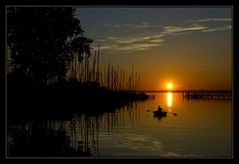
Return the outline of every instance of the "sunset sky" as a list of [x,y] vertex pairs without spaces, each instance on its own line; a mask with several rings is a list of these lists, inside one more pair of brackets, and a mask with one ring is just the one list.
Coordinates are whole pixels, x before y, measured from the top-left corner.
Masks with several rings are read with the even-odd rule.
[[97,47],[99,43],[101,47],[100,58],[101,69],[106,68],[109,62],[115,66],[119,65],[120,68],[125,69],[130,72],[133,63],[135,73],[136,72],[141,75],[141,80],[140,85],[142,90],[154,90],[166,89],[166,84],[170,81],[173,85],[173,89],[231,89],[232,74],[231,70],[232,56],[232,9],[228,7],[202,8],[186,8],[178,7],[173,8],[159,7],[150,7],[144,8],[140,7],[128,8],[110,7],[104,8],[100,7],[96,8],[91,8],[83,7],[77,9],[75,16],[80,19],[82,27],[86,36],[94,40],[93,46]]

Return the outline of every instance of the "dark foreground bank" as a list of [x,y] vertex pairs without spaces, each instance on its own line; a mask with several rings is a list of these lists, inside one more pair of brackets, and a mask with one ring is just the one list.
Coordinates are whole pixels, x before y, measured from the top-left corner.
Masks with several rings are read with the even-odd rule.
[[67,81],[57,82],[51,85],[43,86],[37,85],[30,81],[19,81],[8,79],[7,86],[7,111],[8,121],[46,119],[66,119],[71,118],[73,114],[80,114],[82,113],[91,115],[98,114],[106,112],[113,112],[117,108],[128,104],[131,102],[141,100],[145,100],[149,97],[144,93],[140,92],[120,91],[116,91],[110,90],[104,87],[100,87],[98,82],[82,83],[75,81]]

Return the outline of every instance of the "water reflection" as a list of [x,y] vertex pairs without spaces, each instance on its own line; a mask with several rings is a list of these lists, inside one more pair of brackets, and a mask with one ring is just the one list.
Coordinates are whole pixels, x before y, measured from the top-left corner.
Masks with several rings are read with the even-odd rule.
[[173,96],[171,92],[168,92],[167,95],[167,106],[170,107],[172,106],[172,102]]
[[49,120],[47,121],[38,121],[23,123],[16,125],[9,125],[8,130],[8,156],[15,157],[13,156],[20,157],[48,157],[71,156],[89,156],[91,153],[87,147],[83,147],[79,141],[76,145],[71,145],[71,137],[75,137],[73,133],[70,137],[67,133],[65,125],[63,121],[53,121]]
[[[100,156],[158,156],[174,156],[178,155],[183,157],[196,155],[203,156],[226,156],[231,155],[231,103],[223,101],[204,101],[200,102],[190,101],[182,101],[182,94],[169,92],[167,93],[160,93],[156,95],[156,99],[150,100],[143,102],[136,102],[115,110],[114,112],[106,112],[102,114],[94,115],[74,115],[71,119],[65,120],[56,120],[34,121],[25,123],[9,124],[7,129],[8,137],[8,156],[42,157],[46,156],[55,157],[59,157]],[[164,109],[168,111],[168,116],[158,120],[153,118],[153,111],[160,105]],[[176,110],[179,115],[174,118]]]
[[109,137],[108,135],[116,132],[122,129],[122,127],[135,127],[140,120],[140,112],[136,111],[139,106],[138,101],[125,106],[118,109],[114,112],[108,112],[103,114],[97,115],[87,115],[83,114],[79,115],[74,115],[71,120],[50,120],[27,122],[28,123],[10,124],[8,126],[8,156],[15,157],[23,156],[28,157],[37,157],[55,156],[53,157],[64,156],[68,157],[71,156],[101,156],[100,149],[99,136],[103,137],[104,135]]
[[173,94],[171,92],[167,92],[167,105],[168,109],[167,107],[168,111],[168,112],[172,112],[171,106],[172,108]]

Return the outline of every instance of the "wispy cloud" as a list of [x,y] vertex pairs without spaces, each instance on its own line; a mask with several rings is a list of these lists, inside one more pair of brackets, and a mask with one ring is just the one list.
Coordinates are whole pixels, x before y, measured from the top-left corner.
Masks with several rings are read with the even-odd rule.
[[[181,25],[169,26],[161,26],[161,28],[157,28],[157,31],[153,30],[149,30],[151,31],[147,33],[141,33],[138,30],[139,34],[139,35],[130,36],[130,35],[124,36],[126,35],[118,36],[106,36],[102,38],[98,38],[102,40],[98,40],[105,43],[102,45],[101,49],[108,53],[122,53],[147,50],[152,48],[162,46],[165,41],[167,41],[169,35],[183,35],[190,34],[194,32],[208,32],[221,31],[231,29],[231,25],[229,24],[228,26],[228,21],[232,21],[231,20],[230,18],[205,18]],[[113,29],[121,27],[120,30],[127,27],[131,27],[140,30],[141,29],[153,27],[159,27],[159,25],[153,25],[149,22],[143,22],[140,24],[110,24],[106,24],[104,25],[112,29]],[[212,21],[220,21],[221,23],[215,27],[215,24],[208,24],[206,25],[202,22],[209,22]]]
[[[107,45],[101,46],[101,50],[104,50],[105,52],[112,53],[121,53],[137,51],[147,50],[153,48],[151,47],[156,47],[160,45],[162,43],[158,42],[150,42],[146,43],[141,43],[125,44],[120,44],[112,43]],[[97,48],[97,46],[94,47]]]
[[192,25],[188,27],[174,26],[168,26],[164,27],[164,29],[163,33],[168,34],[183,32],[194,31],[199,31],[207,29],[208,27],[200,25]]
[[110,37],[106,37],[105,39],[110,40],[119,40],[121,38],[117,37],[113,37],[109,36]]
[[208,32],[221,31],[231,29],[231,25],[229,25],[225,27],[214,28],[210,29],[202,30],[202,32]]
[[152,27],[150,24],[150,22],[143,22],[140,24],[125,24],[125,26],[137,28],[148,28]]
[[103,39],[97,39],[97,41],[101,42],[105,42],[107,40]]
[[162,38],[166,35],[164,34],[158,33],[160,34],[140,36],[130,37],[106,37],[101,40],[105,40],[104,44],[105,45],[100,48],[106,52],[111,53],[122,53],[135,51],[139,51],[151,49],[152,47],[156,47],[161,45],[165,40]]
[[150,40],[149,42],[156,43],[164,42],[166,40],[162,39],[152,39],[154,40]]
[[[100,47],[102,51],[103,50],[108,50],[114,48],[112,46],[108,45],[104,45]],[[98,46],[95,47],[98,48]]]
[[123,51],[137,51],[150,49],[152,47],[158,46],[158,44],[148,43],[142,44],[144,43],[139,43],[141,44],[132,44],[128,46],[124,47],[119,47],[118,50]]
[[165,37],[168,35],[170,35],[176,33],[180,33],[182,34],[186,32],[193,31],[198,31],[205,30],[209,27],[196,25],[192,25],[188,27],[174,26],[165,26],[162,31],[156,34],[146,35],[142,36],[126,37],[106,37],[105,39],[112,41],[113,41],[118,44],[131,44],[145,42],[154,42],[156,43],[165,41]]
[[207,18],[205,19],[201,19],[194,21],[197,22],[203,22],[216,21],[232,21],[232,19],[230,18]]
[[[150,35],[140,36],[132,37],[128,37],[122,38],[117,40],[116,42],[120,44],[130,44],[140,42],[146,42],[144,41],[148,42],[149,40],[149,42],[153,39],[159,39],[164,37],[166,35],[164,34],[158,33],[160,34]],[[159,40],[162,41],[162,40],[163,39]]]
[[142,23],[133,24],[125,23],[127,24],[122,24],[116,23],[112,24],[110,23],[106,23],[104,26],[108,28],[116,28],[124,27],[137,28],[141,29],[140,28],[142,29],[145,28],[156,27],[150,24],[152,23],[148,22],[140,22]]

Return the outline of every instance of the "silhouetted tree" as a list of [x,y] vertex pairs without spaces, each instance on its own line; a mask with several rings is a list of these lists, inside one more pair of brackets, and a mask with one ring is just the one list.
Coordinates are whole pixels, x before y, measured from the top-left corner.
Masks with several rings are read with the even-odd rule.
[[92,41],[83,35],[84,32],[81,27],[80,22],[74,15],[75,9],[70,7],[7,7],[7,43],[10,50],[10,55],[12,66],[12,70],[15,72],[19,72],[32,77],[40,83],[45,84],[55,81],[58,79],[65,78],[67,70],[69,69],[70,64],[76,56],[79,61],[82,60],[84,54],[89,57],[90,53],[90,45]]

